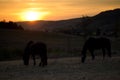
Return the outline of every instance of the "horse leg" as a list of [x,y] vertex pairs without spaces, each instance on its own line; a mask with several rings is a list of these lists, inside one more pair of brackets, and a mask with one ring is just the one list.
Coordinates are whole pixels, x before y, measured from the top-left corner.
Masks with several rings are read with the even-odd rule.
[[34,66],[36,65],[35,55],[33,54],[32,54]]
[[82,63],[84,63],[86,58],[86,53],[82,53],[82,58],[81,59]]
[[109,48],[111,47],[107,48],[107,53],[110,58],[111,56],[111,48]]
[[43,66],[43,60],[44,60],[42,56],[40,55],[41,60],[39,64],[39,66]]
[[39,66],[42,66],[43,67],[47,65],[47,58],[43,57],[42,59],[41,57],[41,63],[40,61]]
[[41,60],[39,64],[39,66],[42,66],[43,65],[43,61],[41,57]]
[[108,51],[108,55],[111,59],[111,51]]
[[40,66],[44,67],[44,60],[45,59],[41,58],[41,62],[39,63],[39,67]]
[[47,59],[45,57],[43,60],[43,66],[47,66]]
[[47,64],[47,58],[44,58],[43,61],[43,66],[46,66]]
[[94,51],[92,48],[91,50],[89,50],[91,54],[92,58],[93,61],[95,58]]
[[43,64],[40,62],[39,65],[40,66]]
[[81,60],[83,64],[85,61],[86,56],[82,56],[82,59]]
[[102,48],[103,56],[103,61],[105,58],[105,50],[106,49]]

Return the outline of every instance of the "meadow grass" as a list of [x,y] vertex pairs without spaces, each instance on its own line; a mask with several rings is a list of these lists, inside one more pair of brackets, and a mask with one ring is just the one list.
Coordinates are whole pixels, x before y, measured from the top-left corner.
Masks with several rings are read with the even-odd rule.
[[80,37],[69,35],[67,35],[59,33],[44,32],[34,31],[30,31],[14,30],[0,30],[1,37],[0,40],[0,60],[6,60],[13,59],[17,58],[15,59],[21,58],[18,56],[22,56],[25,47],[28,42],[28,41],[32,40],[36,42],[39,41],[45,42],[47,44],[48,52],[48,56],[51,57],[56,57],[71,56],[76,55],[76,56],[80,54],[80,51],[83,44],[83,39]]
[[[47,45],[48,53],[48,57],[51,58],[61,57],[80,56],[81,54],[81,50],[85,41],[86,40],[82,37],[81,36],[67,35],[59,33],[47,32],[31,31],[15,30],[6,30],[0,29],[0,38],[1,36],[0,41],[0,61],[2,60],[6,60],[21,59],[24,51],[24,49],[28,41],[32,40],[36,42],[39,41],[45,42]],[[117,39],[112,39],[111,37],[112,43],[112,48],[114,51],[118,51],[117,53],[119,53],[120,47],[119,48],[120,43],[120,39],[119,38]],[[113,52],[115,53],[117,52]]]

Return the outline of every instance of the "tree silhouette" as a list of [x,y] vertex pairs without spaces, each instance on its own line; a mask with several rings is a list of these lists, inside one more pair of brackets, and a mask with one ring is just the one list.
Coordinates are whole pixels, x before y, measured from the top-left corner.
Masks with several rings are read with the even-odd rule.
[[8,21],[10,22],[1,21],[0,24],[0,29],[16,29],[23,30],[22,26],[15,23],[16,22]]

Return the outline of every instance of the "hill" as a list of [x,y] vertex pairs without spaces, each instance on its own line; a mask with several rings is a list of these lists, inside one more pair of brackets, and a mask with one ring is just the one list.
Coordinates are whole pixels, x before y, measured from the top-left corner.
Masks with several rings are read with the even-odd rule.
[[80,22],[81,18],[77,18],[73,19],[66,20],[52,21],[45,21],[43,20],[31,22],[29,21],[22,22],[18,22],[18,24],[22,25],[25,30],[34,30],[45,31],[48,30],[46,31],[51,31],[56,30],[60,28],[61,30],[61,28],[65,29],[71,26],[74,26],[74,24],[78,24]]
[[98,14],[97,15],[92,17],[92,21],[91,22],[88,26],[89,27],[92,29],[100,28],[101,29],[106,32],[107,31],[111,31],[116,30],[114,29],[120,26],[120,9],[115,9],[113,10],[104,11]]
[[112,10],[104,11],[94,16],[90,17],[87,16],[83,17],[85,16],[78,18],[70,19],[66,20],[52,21],[46,21],[40,20],[42,21],[28,22],[30,21],[22,22],[18,22],[18,24],[22,25],[25,30],[34,30],[47,31],[52,32],[50,31],[57,32],[61,32],[75,34],[80,34],[88,32],[86,33],[92,33],[92,34],[96,32],[97,29],[101,29],[102,33],[103,32],[109,33],[120,32],[120,8]]

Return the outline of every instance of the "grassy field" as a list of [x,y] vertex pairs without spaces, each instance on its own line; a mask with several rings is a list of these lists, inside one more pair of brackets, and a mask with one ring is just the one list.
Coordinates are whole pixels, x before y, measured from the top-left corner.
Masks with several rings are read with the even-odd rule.
[[[57,33],[49,33],[30,31],[29,31],[9,30],[0,30],[0,76],[0,80],[120,80],[120,38],[111,38],[112,48],[112,58],[107,58],[103,61],[101,56],[101,51],[97,51],[95,52],[97,56],[96,60],[94,61],[93,62],[89,56],[88,56],[85,64],[83,64],[82,65],[80,56],[82,47],[85,41],[86,40],[82,37],[78,36],[68,35]],[[30,65],[28,66],[24,66],[22,60],[22,55],[25,47],[28,41],[31,41],[29,40],[38,41],[42,41],[46,43],[48,47],[48,66],[44,68],[37,66],[39,65],[33,66],[32,64],[32,60],[30,60]],[[39,60],[37,60],[37,65],[39,62]]]
[[4,60],[15,59],[17,56],[17,59],[21,57],[23,53],[25,47],[28,42],[28,41],[32,40],[36,42],[39,41],[45,42],[47,44],[48,48],[48,56],[51,57],[56,57],[71,56],[76,55],[76,56],[80,54],[81,48],[83,44],[83,42],[84,38],[83,40],[81,37],[65,35],[66,34],[54,33],[49,33],[51,32],[47,33],[43,32],[27,31],[11,30],[0,30],[1,37],[0,40],[0,60]]
[[[43,32],[31,31],[13,30],[0,30],[0,38],[1,36],[0,41],[0,61],[2,60],[6,60],[21,59],[24,49],[28,41],[32,40],[36,42],[39,41],[45,42],[47,44],[48,48],[48,57],[55,57],[53,58],[62,57],[67,57],[80,56],[82,47],[85,41],[85,39],[83,37],[79,36],[68,35],[57,33],[53,33],[49,32],[47,33]],[[114,38],[112,39],[111,37],[112,46],[112,50],[114,54],[118,54],[120,49],[120,38],[116,39]],[[96,52],[99,54],[100,51]]]
[[[71,57],[67,58],[62,58],[52,59],[48,59],[48,66],[43,68],[44,67],[39,67],[38,65],[34,66],[31,64],[28,66],[24,66],[21,60],[10,61],[6,61],[0,62],[0,80],[120,80],[120,57],[112,57],[111,59],[107,58],[103,61],[101,57],[97,57],[95,61],[92,61],[90,57],[88,57],[86,63],[82,64],[80,60],[80,57]],[[38,61],[37,62],[38,64]]]
[[[0,41],[0,60],[5,60],[16,59],[20,59],[23,53],[25,47],[28,41],[32,40],[36,42],[39,41],[45,42],[47,44],[48,50],[48,56],[51,57],[63,57],[76,56],[80,56],[82,47],[85,41],[85,39],[83,37],[79,36],[68,35],[57,33],[53,33],[49,32],[49,33],[33,31],[11,30],[0,30],[0,35],[1,33],[0,38],[1,36]],[[118,54],[120,49],[120,38],[116,39],[115,38],[111,38],[112,48],[112,50],[114,54]],[[101,51],[96,52],[98,53]]]

